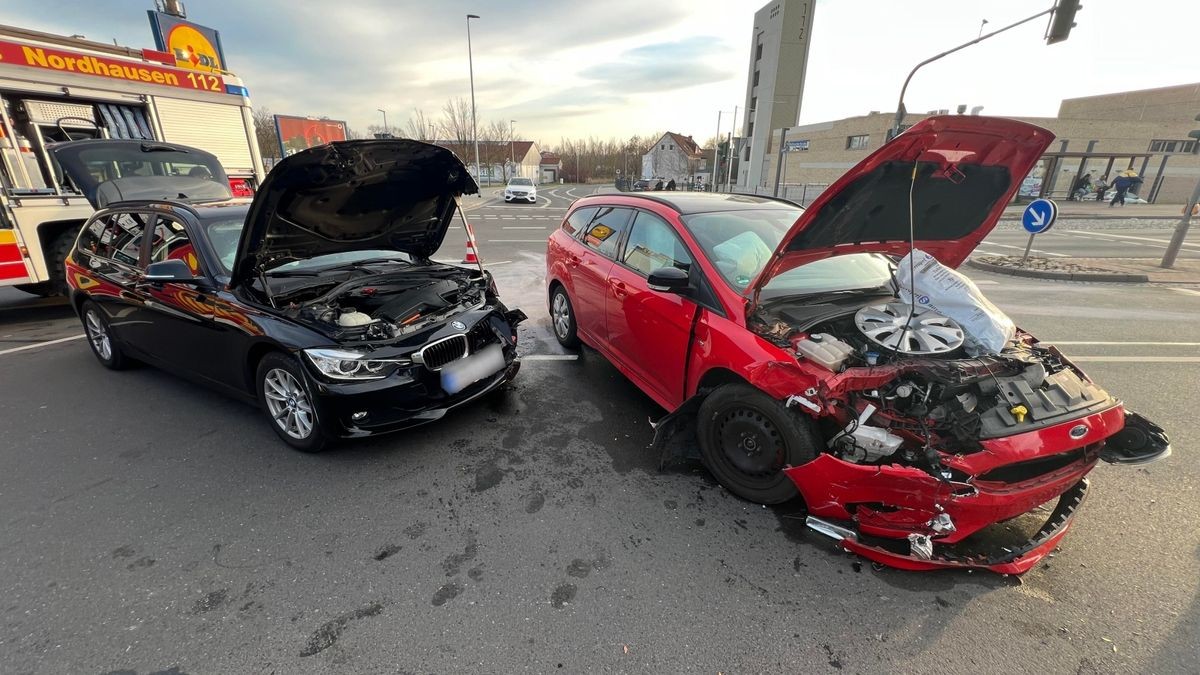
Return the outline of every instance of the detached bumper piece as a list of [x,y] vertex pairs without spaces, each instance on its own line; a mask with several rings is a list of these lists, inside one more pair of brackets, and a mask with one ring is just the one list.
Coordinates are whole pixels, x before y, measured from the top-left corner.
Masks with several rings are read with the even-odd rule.
[[1101,460],[1111,464],[1132,465],[1142,465],[1152,463],[1169,457],[1173,452],[1167,435],[1163,429],[1139,414],[1131,411],[1125,411],[1125,428],[1107,439],[1100,455]]
[[[1003,574],[1022,574],[1032,568],[1057,546],[1070,527],[1075,513],[1086,497],[1089,481],[1082,479],[1060,496],[1056,506],[1042,526],[1024,543],[1014,547],[1006,547],[997,552],[964,554],[956,553],[956,546],[939,544],[937,539],[924,535],[910,535],[907,544],[910,551],[903,553],[886,546],[883,539],[878,544],[866,541],[859,534],[856,529],[825,519],[809,516],[805,523],[812,529],[836,540],[843,549],[876,562],[901,569],[917,571],[941,569],[984,569]],[[904,546],[903,541],[887,542]]]

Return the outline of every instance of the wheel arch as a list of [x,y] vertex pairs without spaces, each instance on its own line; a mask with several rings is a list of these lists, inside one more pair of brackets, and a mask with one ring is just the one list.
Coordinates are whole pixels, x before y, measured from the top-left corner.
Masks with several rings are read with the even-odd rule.
[[268,354],[277,352],[286,355],[292,355],[291,351],[274,342],[268,341],[260,341],[251,345],[247,352],[243,377],[244,388],[248,393],[257,398],[258,394],[257,371],[260,363]]

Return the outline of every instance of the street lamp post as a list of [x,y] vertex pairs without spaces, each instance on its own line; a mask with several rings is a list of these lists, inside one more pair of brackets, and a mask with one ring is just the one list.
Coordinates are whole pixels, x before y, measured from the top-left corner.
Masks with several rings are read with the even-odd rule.
[[[472,136],[474,148],[476,175],[477,182],[481,177],[477,131],[476,106],[473,78],[473,57],[471,43],[470,24],[470,20],[481,18],[477,15],[470,14],[466,15],[468,48],[472,121]],[[481,191],[478,196],[482,197]]]
[[516,120],[510,120],[510,164],[515,174],[516,169],[515,156],[515,144],[514,125]]
[[383,131],[386,138],[388,135],[388,127],[386,114],[386,110],[382,109],[377,109],[377,111],[381,112],[383,116]]

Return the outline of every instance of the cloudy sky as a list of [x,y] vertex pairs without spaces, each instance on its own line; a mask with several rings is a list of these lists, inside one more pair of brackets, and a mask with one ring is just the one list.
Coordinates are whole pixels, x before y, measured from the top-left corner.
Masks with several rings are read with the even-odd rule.
[[[449,97],[469,96],[465,14],[474,12],[483,18],[471,22],[479,122],[515,119],[519,136],[553,144],[565,136],[623,137],[669,129],[704,139],[716,133],[717,112],[742,105],[756,0],[603,0],[474,2],[461,0],[188,0],[189,19],[220,30],[230,69],[243,78],[255,102],[275,112],[346,119],[357,130],[382,121],[377,108],[387,109],[390,125],[402,124],[415,108],[435,115]],[[1200,81],[1200,3],[1193,0],[1086,0],[1069,41],[1048,47],[1041,41],[1046,22],[1040,19],[925,67],[913,81],[905,102],[911,111],[983,104],[986,114],[1054,116],[1061,98]],[[1047,7],[1051,0],[818,0],[801,123],[813,122],[893,109],[903,78],[916,62],[976,36],[983,18],[991,30]],[[146,11],[152,0],[3,0],[0,23],[136,46],[152,46]]]

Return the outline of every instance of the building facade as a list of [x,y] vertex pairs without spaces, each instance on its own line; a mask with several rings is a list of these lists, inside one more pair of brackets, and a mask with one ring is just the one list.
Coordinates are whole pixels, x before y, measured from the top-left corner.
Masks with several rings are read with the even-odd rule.
[[740,188],[762,185],[767,171],[767,154],[775,152],[770,145],[771,130],[795,125],[799,116],[804,85],[815,4],[815,0],[772,0],[756,12],[750,50],[743,123],[740,134],[750,140],[742,147],[736,182]]
[[[1192,154],[1198,143],[1187,134],[1200,126],[1193,118],[1200,112],[1200,83],[1126,92],[1063,100],[1056,117],[1016,117],[1054,132],[1056,139],[1021,190],[1025,197],[1036,191],[1057,198],[1065,198],[1076,176],[1090,171],[1093,178],[1127,169],[1138,171],[1144,181],[1139,191],[1142,198],[1163,203],[1185,203],[1200,176],[1200,155]],[[784,185],[820,186],[832,182],[884,143],[894,115],[889,112],[872,112],[866,115],[795,127],[786,131],[787,150],[780,178]],[[775,129],[768,151],[766,181],[746,191],[773,191],[781,130]],[[912,124],[928,115],[909,115],[904,122]]]
[[646,179],[661,178],[666,181],[675,180],[677,184],[688,183],[694,181],[698,173],[707,171],[706,159],[698,145],[692,137],[670,132],[661,137],[642,157],[642,166],[641,177]]
[[[542,174],[540,170],[541,154],[534,141],[479,141],[479,153],[480,175],[476,179],[482,184],[506,183],[510,177],[524,177],[532,179],[535,184],[540,183]],[[433,143],[451,150],[461,159],[473,176],[475,175],[474,144],[440,140]]]

